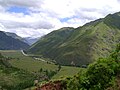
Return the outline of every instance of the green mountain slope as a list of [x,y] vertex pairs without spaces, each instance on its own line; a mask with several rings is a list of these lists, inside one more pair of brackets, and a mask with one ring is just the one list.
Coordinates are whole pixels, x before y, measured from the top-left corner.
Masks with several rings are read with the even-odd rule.
[[[88,23],[81,27],[79,27],[73,30],[74,31],[70,33],[67,38],[62,38],[61,42],[58,41],[60,40],[52,35],[57,35],[53,32],[61,32],[60,30],[54,31],[50,34],[46,35],[42,40],[40,40],[35,44],[28,50],[29,52],[37,54],[41,54],[46,57],[56,60],[59,63],[65,65],[71,65],[69,64],[74,63],[77,65],[89,64],[89,63],[94,61],[101,57],[107,56],[109,52],[111,52],[115,47],[116,43],[119,43],[120,41],[120,21],[120,17],[119,13],[114,13],[116,14],[111,14],[102,19],[101,19]],[[49,41],[45,41],[50,37],[52,37]],[[57,42],[52,44],[51,43],[55,41]],[[58,37],[60,35],[59,33]],[[48,47],[45,47],[46,46]]]
[[49,57],[53,57],[51,56],[55,55],[56,51],[56,48],[64,42],[71,34],[74,30],[74,28],[66,27],[64,28],[62,28],[58,30],[52,32],[43,37],[37,42],[31,46],[29,50],[33,53],[35,54],[39,54],[40,53],[44,55],[48,55]]
[[120,53],[120,44],[118,44],[115,50],[107,57],[99,59],[95,62],[89,65],[87,69],[80,72],[78,74],[71,78],[67,78],[66,80],[67,85],[66,90],[120,90],[120,81],[119,83],[120,79],[120,57],[119,59]]
[[5,33],[5,32],[0,31],[0,49],[3,50],[7,50],[5,49],[10,50],[14,50],[21,49],[25,49],[29,47],[29,45],[22,41],[16,38],[12,38],[15,36],[10,36],[6,34]]

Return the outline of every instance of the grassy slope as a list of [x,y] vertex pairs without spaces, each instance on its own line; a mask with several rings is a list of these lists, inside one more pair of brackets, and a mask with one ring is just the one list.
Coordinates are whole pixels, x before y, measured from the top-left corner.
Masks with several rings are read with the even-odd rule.
[[[46,36],[43,40],[38,41],[39,44],[35,43],[37,44],[31,47],[33,48],[31,49],[30,48],[30,52],[38,54],[41,54],[47,57],[55,60],[59,63],[63,65],[70,65],[72,61],[73,62],[77,65],[80,65],[87,64],[96,60],[100,57],[102,57],[107,56],[109,52],[115,48],[116,43],[120,42],[120,30],[119,26],[120,24],[119,20],[120,16],[117,14],[112,14],[114,15],[109,15],[106,17],[102,19],[101,19],[88,23],[81,27],[75,29],[73,33],[71,34],[60,43],[58,45],[58,42],[54,43],[53,45],[51,44],[55,39],[56,41],[59,39],[55,37],[54,38],[55,33],[53,32],[47,35]],[[37,52],[32,52],[32,49],[36,49],[37,49]],[[45,47],[46,45],[50,47],[46,48]],[[58,31],[54,31],[56,32],[60,32],[59,29]],[[53,37],[51,38],[49,39],[49,37]],[[49,41],[45,41],[48,39]],[[59,33],[58,36],[60,36]],[[42,48],[37,48],[40,47]],[[45,42],[47,43],[44,43]]]
[[[120,34],[120,30],[117,29],[111,28],[106,25],[106,24],[104,24],[104,22],[101,22],[96,25],[95,27],[94,25],[90,25],[83,27],[77,30],[77,32],[75,33],[76,34],[76,36],[73,33],[74,36],[71,36],[72,38],[71,39],[70,38],[69,41],[62,44],[61,47],[59,48],[59,50],[57,50],[58,51],[61,50],[62,52],[59,52],[60,54],[56,57],[56,59],[59,62],[59,61],[63,61],[64,62],[66,61],[66,65],[69,62],[70,65],[70,62],[74,61],[76,64],[85,64],[91,62],[93,60],[93,61],[99,58],[99,57],[101,57],[101,56],[107,56],[109,52],[114,49],[117,42],[119,42],[120,36],[119,34]],[[76,34],[76,33],[79,33],[79,34]],[[67,61],[67,60],[69,60]],[[75,36],[75,37],[74,36]],[[62,62],[61,63],[62,63]]]
[[119,90],[120,86],[119,84],[120,76],[119,78],[120,72],[120,44],[118,44],[117,47],[108,57],[102,58],[93,63],[88,66],[88,68],[81,73],[81,72],[70,80],[71,79],[65,79],[68,81],[67,84],[67,89],[65,90]]
[[53,77],[52,79],[59,79],[72,76],[76,75],[82,68],[72,67],[66,66],[62,66],[61,70],[54,76]]
[[66,40],[71,34],[74,30],[74,28],[69,27],[66,27],[62,28],[58,30],[52,32],[48,34],[42,38],[40,39],[41,40],[32,45],[28,51],[32,52],[30,53],[38,54],[42,54],[43,56],[52,57],[50,58],[54,59],[54,56],[57,55],[56,51],[58,46]]

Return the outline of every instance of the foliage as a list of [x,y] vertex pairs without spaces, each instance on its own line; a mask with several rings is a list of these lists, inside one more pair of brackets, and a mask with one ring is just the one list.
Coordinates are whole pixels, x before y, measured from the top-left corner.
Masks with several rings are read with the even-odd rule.
[[[34,84],[33,85],[33,80],[31,80],[29,81],[26,77],[26,81],[24,82],[23,83],[24,78],[23,80],[21,79],[24,75],[24,74],[18,74],[17,73],[16,71],[23,70],[20,72],[24,71],[30,74],[31,75],[32,72],[32,77],[30,76],[28,76],[28,78],[34,78],[36,80],[40,81],[40,83],[44,81],[45,79],[45,81],[51,79],[49,80],[53,79],[51,80],[61,79],[61,77],[68,76],[72,76],[78,73],[80,69],[81,68],[75,67],[65,66],[50,64],[49,63],[37,60],[33,59],[35,58],[23,56],[21,52],[20,51],[12,50],[1,50],[2,55],[4,55],[4,57],[8,57],[12,59],[8,60],[7,59],[8,63],[9,63],[14,67],[18,68],[20,69],[16,69],[15,73],[13,70],[13,69],[12,67],[10,71],[10,67],[9,70],[3,68],[2,67],[2,71],[4,69],[4,73],[2,73],[2,76],[0,76],[2,78],[7,77],[8,79],[8,81],[6,81],[5,87],[12,88],[12,90],[13,90],[14,87],[16,88],[15,89],[17,90],[16,86],[17,88],[18,86],[18,89],[20,90],[22,89],[19,89],[19,87],[22,88],[27,87],[29,84],[29,86],[33,86]],[[8,86],[10,85],[6,85],[7,84],[8,83],[11,83],[11,85],[15,84],[13,85],[15,86]],[[21,76],[20,80],[19,79],[18,75],[20,76]],[[8,73],[4,76],[3,74],[6,74],[5,73]],[[12,77],[8,75],[11,75],[12,73],[12,75]],[[14,75],[16,75],[16,73],[17,75],[18,76],[13,76]],[[27,77],[26,74],[25,75]],[[71,72],[72,71],[74,72]]]
[[92,64],[90,64],[87,70],[83,72],[79,72],[82,74],[79,74],[76,76],[68,80],[66,80],[67,82],[67,90],[74,90],[72,89],[77,90],[104,90],[113,85],[114,85],[115,81],[115,75],[116,77],[119,71],[120,73],[120,62],[118,58],[119,54],[120,55],[119,51],[120,53],[120,44],[118,44],[116,50],[107,58],[100,58],[99,60]]
[[2,89],[13,90],[20,90],[33,85],[33,82],[35,77],[30,73],[24,70],[13,67],[11,65],[8,61],[6,57],[1,54],[0,55],[0,86]]
[[0,75],[0,85],[1,87],[6,89],[9,90],[20,90],[28,87],[33,85],[34,79],[35,77],[33,75],[26,71],[22,70],[12,67],[10,67],[8,68],[0,65],[0,72],[1,70]]

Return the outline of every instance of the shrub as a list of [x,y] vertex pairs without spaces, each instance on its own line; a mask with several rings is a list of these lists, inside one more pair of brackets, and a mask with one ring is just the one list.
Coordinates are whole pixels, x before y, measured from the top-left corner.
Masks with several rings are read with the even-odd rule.
[[118,73],[119,71],[120,73],[120,62],[118,57],[120,56],[120,44],[118,44],[115,51],[107,58],[101,58],[92,64],[90,64],[88,68],[87,67],[86,71],[82,72],[84,71],[80,72],[82,74],[78,74],[78,75],[74,77],[69,79],[70,80],[66,80],[67,82],[67,90],[104,90],[109,87],[115,84],[115,77]]

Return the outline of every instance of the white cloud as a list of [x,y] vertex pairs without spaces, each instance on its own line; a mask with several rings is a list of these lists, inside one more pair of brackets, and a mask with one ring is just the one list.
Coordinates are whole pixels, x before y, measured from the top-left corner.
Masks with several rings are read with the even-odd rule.
[[[45,29],[37,29],[35,30],[31,28],[18,28],[14,29],[10,29],[6,32],[15,31],[13,32],[23,37],[30,37],[30,36],[34,38],[41,36],[44,36],[42,35],[47,34]],[[17,30],[16,31],[16,29],[17,29]]]
[[43,2],[42,1],[44,0],[21,0],[23,1],[19,0],[0,0],[0,5],[4,7],[14,6],[18,6],[29,7],[40,7]]
[[21,22],[11,21],[5,20],[7,21],[0,21],[1,24],[2,22],[2,25],[8,29],[22,28],[26,28],[39,29],[49,29],[54,27],[49,23],[45,21],[31,22],[25,23],[27,22]]
[[[21,36],[26,37],[30,36],[35,37],[41,36],[53,30],[55,30],[61,27],[69,26],[72,27],[77,27],[86,23],[87,22],[91,21],[96,19],[105,17],[107,14],[117,12],[120,10],[120,4],[119,0],[22,0],[24,1],[18,0],[0,0],[0,30],[14,32]],[[29,11],[29,14],[24,14],[24,12],[18,13],[13,12],[9,12],[7,11],[11,6],[15,6],[24,7]],[[61,21],[62,20],[64,21]]]

